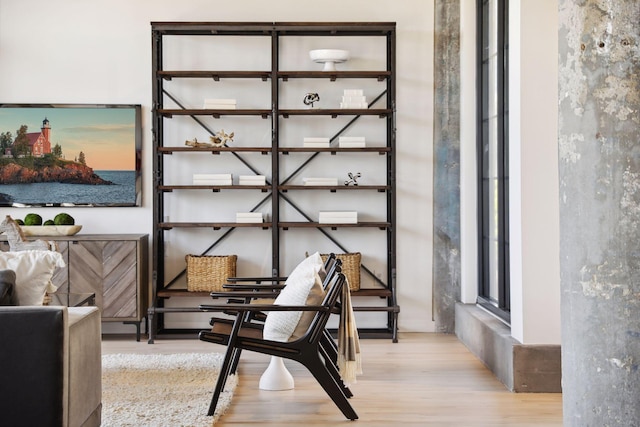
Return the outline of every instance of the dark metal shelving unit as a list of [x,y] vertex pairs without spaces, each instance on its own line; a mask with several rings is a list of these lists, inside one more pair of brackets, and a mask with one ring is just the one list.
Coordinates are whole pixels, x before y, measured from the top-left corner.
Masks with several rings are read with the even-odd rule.
[[[165,277],[164,257],[165,233],[175,229],[202,228],[224,229],[224,235],[210,245],[207,252],[237,228],[253,228],[272,233],[272,277],[278,277],[280,272],[280,234],[298,229],[315,229],[329,239],[342,251],[349,252],[329,231],[341,228],[375,229],[386,233],[387,276],[384,280],[377,277],[363,264],[361,269],[373,277],[377,288],[352,291],[352,296],[379,297],[386,301],[386,305],[360,306],[354,300],[354,312],[387,312],[387,324],[386,328],[359,328],[361,337],[397,339],[397,321],[399,310],[396,300],[395,173],[395,23],[356,23],[338,22],[334,23],[192,22],[152,22],[153,105],[152,118],[154,148],[153,167],[154,173],[153,276],[152,299],[149,310],[149,343],[159,334],[183,333],[192,331],[164,328],[165,313],[198,312],[197,304],[183,307],[164,307],[166,299],[174,297],[206,297],[208,292],[192,292],[172,286],[180,276],[171,278]],[[163,39],[167,36],[257,36],[270,38],[272,70],[250,71],[194,70],[165,70],[163,66]],[[351,36],[382,37],[386,39],[386,69],[373,71],[300,71],[279,69],[279,46],[282,38],[303,36],[347,37]],[[163,183],[164,157],[185,152],[207,155],[235,156],[253,170],[242,158],[244,153],[258,153],[271,156],[272,182],[259,186],[231,185],[172,185]],[[164,195],[169,193],[204,190],[215,193],[222,191],[256,191],[267,193],[261,204],[271,200],[272,212],[270,221],[261,223],[197,222],[164,222]],[[386,184],[353,186],[308,186],[287,184],[290,178],[280,179],[279,158],[293,153],[306,153],[311,155],[296,172],[325,152],[331,155],[352,154],[369,155],[376,154],[386,156]],[[187,116],[201,124],[200,117],[251,116],[271,120],[272,142],[269,147],[180,147],[164,139],[164,122],[178,116]],[[279,129],[293,116],[304,117],[351,117],[351,121],[330,140],[334,141],[351,124],[363,116],[376,116],[386,121],[386,146],[359,148],[320,148],[286,147],[279,145]],[[292,79],[327,79],[332,82],[341,79],[373,79],[379,82],[386,82],[385,90],[365,109],[280,109],[279,102],[280,85]],[[267,82],[271,87],[271,109],[191,109],[183,107],[164,87],[164,83],[180,79],[207,79],[217,82],[224,79],[252,79]],[[384,193],[386,198],[386,221],[360,222],[353,224],[328,224],[315,222],[294,203],[295,192],[319,190],[331,192],[358,191]],[[279,205],[284,202],[303,216],[307,221],[285,222],[279,220]],[[178,108],[164,108],[165,97],[174,101]],[[374,108],[373,104],[383,97],[387,98],[383,108]]]

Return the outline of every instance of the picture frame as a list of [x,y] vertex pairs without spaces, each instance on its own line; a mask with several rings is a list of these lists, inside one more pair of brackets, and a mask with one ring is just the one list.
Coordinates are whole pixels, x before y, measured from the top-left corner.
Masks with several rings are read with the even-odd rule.
[[142,147],[141,104],[16,104],[0,103],[0,206],[22,207],[39,206],[56,206],[135,207],[142,205],[142,185],[141,156]]

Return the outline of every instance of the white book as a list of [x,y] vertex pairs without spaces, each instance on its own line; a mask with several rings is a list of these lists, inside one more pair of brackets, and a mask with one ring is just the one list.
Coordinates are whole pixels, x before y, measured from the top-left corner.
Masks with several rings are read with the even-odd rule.
[[336,178],[303,178],[303,184],[308,186],[313,185],[322,185],[337,186],[338,184],[338,179]]
[[348,137],[350,136],[340,136],[339,138],[339,142],[356,142],[365,141],[365,137],[361,136],[355,137],[357,136]]
[[208,109],[227,110],[234,110],[236,109],[236,105],[213,104],[205,104],[203,109]]
[[356,224],[358,223],[357,218],[339,217],[319,217],[319,223],[328,224]]
[[320,216],[328,217],[353,218],[357,218],[357,211],[321,211],[319,212]]
[[226,173],[224,174],[193,174],[193,179],[216,179],[214,180],[223,179],[232,179],[232,174],[228,174]]
[[252,213],[254,212],[250,212],[248,213],[237,213],[236,216],[236,222],[241,223],[261,223],[264,221],[262,213],[260,212]]
[[324,224],[356,224],[358,223],[357,219],[341,218],[325,218],[319,220],[319,223]]
[[303,146],[306,148],[330,148],[330,143],[328,142],[304,142]]
[[326,137],[304,137],[303,140],[304,143],[328,143],[330,142],[330,138]]
[[324,181],[332,179],[335,179],[332,177],[304,177],[303,180],[310,181]]
[[366,97],[362,96],[343,96],[342,98],[342,102],[350,104],[359,104],[365,102],[366,102]]
[[240,176],[239,179],[239,185],[266,185],[266,178],[265,176],[261,176],[255,175],[257,176]]
[[361,142],[339,142],[339,148],[364,148],[366,147],[366,143],[363,141]]
[[193,185],[211,185],[215,186],[222,185],[233,185],[232,180],[205,180],[207,179],[202,180],[198,179],[194,179],[193,181]]
[[240,212],[236,213],[236,218],[262,218],[262,213],[260,212]]

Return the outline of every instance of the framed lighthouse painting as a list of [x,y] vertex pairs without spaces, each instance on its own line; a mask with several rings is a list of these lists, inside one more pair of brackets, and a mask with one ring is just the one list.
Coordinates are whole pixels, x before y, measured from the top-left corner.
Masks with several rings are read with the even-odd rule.
[[99,104],[0,104],[0,206],[24,207],[31,206],[141,206],[141,105]]

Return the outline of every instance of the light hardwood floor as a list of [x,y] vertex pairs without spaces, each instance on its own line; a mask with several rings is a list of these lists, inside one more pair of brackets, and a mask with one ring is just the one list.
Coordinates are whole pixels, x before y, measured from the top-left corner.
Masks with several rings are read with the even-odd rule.
[[[360,417],[353,426],[393,427],[398,426],[562,426],[562,394],[518,394],[509,392],[453,335],[413,333],[399,335],[399,342],[394,344],[389,340],[362,340],[363,366],[364,373],[351,388],[354,393],[351,403]],[[265,391],[257,389],[259,378],[269,361],[267,356],[244,352],[239,369],[240,383],[235,392],[231,409],[217,422],[216,427],[262,426],[333,426],[350,424],[307,371],[299,365],[286,362],[295,379],[295,389],[288,391]],[[223,347],[191,339],[159,339],[152,345],[126,337],[105,336],[103,340],[103,353],[168,353],[225,351]]]

